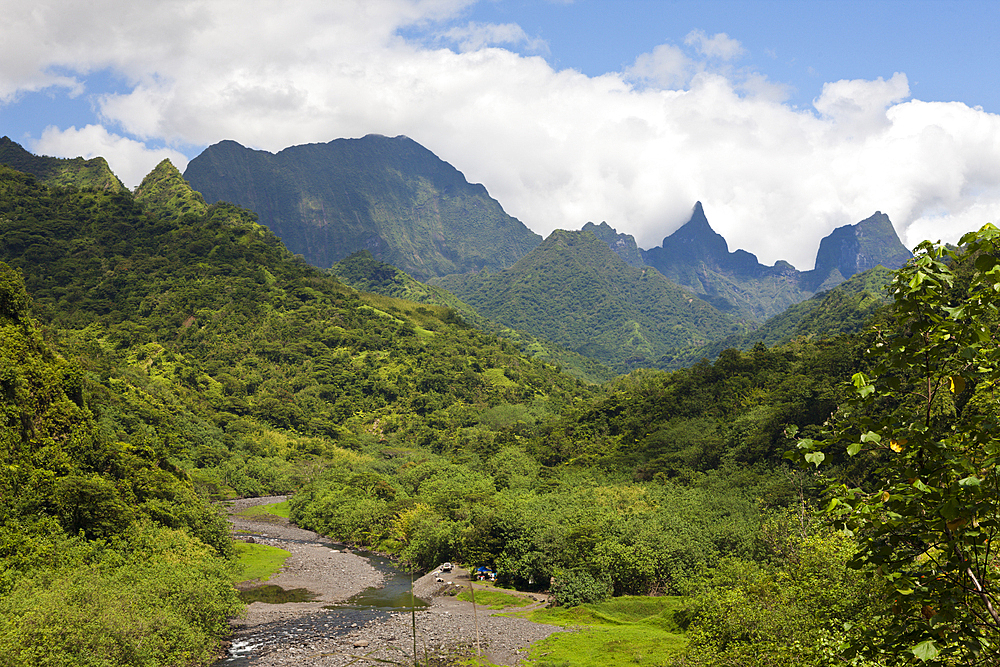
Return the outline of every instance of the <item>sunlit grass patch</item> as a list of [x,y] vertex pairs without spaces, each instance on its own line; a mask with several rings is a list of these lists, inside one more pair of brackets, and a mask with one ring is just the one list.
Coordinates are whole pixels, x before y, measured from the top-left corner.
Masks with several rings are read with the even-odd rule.
[[280,503],[254,506],[247,508],[237,513],[239,516],[250,517],[255,517],[271,515],[288,519],[290,516],[290,506],[287,500]]
[[674,612],[681,608],[682,602],[680,597],[623,596],[597,604],[538,610],[528,614],[528,618],[536,622],[575,628],[580,631],[569,633],[556,633],[534,645],[527,664],[533,667],[552,667],[565,664],[584,667],[610,665],[659,665],[684,649],[687,641],[674,619]]
[[[475,604],[492,609],[500,609],[521,607],[531,605],[533,600],[524,597],[496,591],[475,590]],[[458,594],[457,598],[466,601],[473,601],[472,594],[466,590]]]
[[682,635],[671,633],[642,624],[614,627],[593,627],[574,632],[558,632],[533,645],[530,655],[525,664],[531,667],[554,667],[558,665],[571,665],[575,667],[604,667],[608,665],[620,665],[661,666],[667,660],[683,651],[688,640]]
[[254,580],[267,581],[271,575],[279,572],[284,562],[291,554],[286,550],[266,545],[239,542],[235,544],[239,560],[239,570],[233,579],[233,583]]

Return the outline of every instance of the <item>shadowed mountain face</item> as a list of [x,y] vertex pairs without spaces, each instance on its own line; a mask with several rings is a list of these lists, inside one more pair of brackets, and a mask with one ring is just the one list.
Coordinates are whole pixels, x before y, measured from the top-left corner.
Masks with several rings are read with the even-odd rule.
[[730,251],[724,238],[712,229],[700,202],[695,205],[690,221],[662,241],[662,246],[642,251],[644,261],[675,282],[688,288],[720,309],[748,322],[761,322],[808,298],[817,292],[830,289],[856,274],[880,265],[893,270],[902,266],[911,255],[900,242],[887,216],[879,212],[864,221],[839,228],[821,241],[814,270],[801,272],[783,260],[770,267],[760,264],[755,255],[742,250]]
[[211,146],[189,164],[183,176],[211,203],[222,199],[255,210],[261,223],[269,227],[292,252],[300,254],[311,264],[326,268],[356,251],[369,250],[374,257],[391,264],[420,279],[483,269],[498,270],[511,266],[539,243],[542,238],[506,213],[481,184],[470,184],[460,172],[409,138],[372,135],[359,139],[338,139],[328,143],[293,146],[276,154],[248,149],[230,140]]
[[836,269],[845,279],[880,265],[890,269],[898,269],[912,256],[902,245],[887,215],[877,211],[874,215],[854,225],[846,225],[838,228],[821,241],[815,264],[814,273],[824,280]]

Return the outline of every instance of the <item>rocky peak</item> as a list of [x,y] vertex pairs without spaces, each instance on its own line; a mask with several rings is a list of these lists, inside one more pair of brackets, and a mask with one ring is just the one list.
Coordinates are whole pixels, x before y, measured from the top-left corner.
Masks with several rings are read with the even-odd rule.
[[587,222],[581,231],[593,233],[597,238],[603,241],[624,261],[631,266],[640,267],[645,265],[641,253],[633,236],[628,234],[620,234],[604,220],[600,225],[596,225],[592,222]]
[[853,225],[847,225],[837,228],[821,241],[815,264],[815,275],[824,277],[836,270],[845,279],[879,265],[895,270],[901,267],[912,255],[901,243],[888,216],[877,210],[874,215]]
[[175,166],[168,159],[164,159],[147,175],[136,189],[134,195],[136,200],[161,217],[179,217],[185,214],[202,214],[207,210],[207,206],[201,194],[193,190]]

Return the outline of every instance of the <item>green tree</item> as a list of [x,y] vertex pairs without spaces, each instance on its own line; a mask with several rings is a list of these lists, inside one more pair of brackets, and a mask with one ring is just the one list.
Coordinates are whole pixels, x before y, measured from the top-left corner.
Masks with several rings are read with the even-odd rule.
[[883,631],[870,633],[861,648],[866,652],[886,651],[937,664],[993,664],[1000,652],[1000,609],[995,542],[1000,524],[1000,425],[996,400],[1000,366],[996,309],[1000,301],[1000,230],[990,225],[963,237],[959,249],[926,242],[920,245],[913,260],[897,273],[891,287],[894,320],[885,328],[875,328],[871,353],[874,364],[871,374],[853,375],[854,396],[833,422],[832,437],[824,441],[800,440],[796,455],[806,463],[818,466],[829,459],[823,449],[836,442],[852,457],[865,457],[875,464],[876,473],[863,482],[836,485],[828,508],[841,525],[859,536],[862,545],[852,564],[882,579],[886,592]]

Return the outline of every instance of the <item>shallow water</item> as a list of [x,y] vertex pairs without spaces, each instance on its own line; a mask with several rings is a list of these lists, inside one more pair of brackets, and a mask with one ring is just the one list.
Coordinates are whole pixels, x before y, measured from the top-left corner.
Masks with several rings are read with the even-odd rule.
[[[384,581],[381,587],[370,587],[342,603],[329,605],[321,612],[275,622],[256,627],[251,631],[237,633],[229,649],[228,656],[216,662],[214,667],[240,667],[253,665],[255,657],[271,647],[286,644],[298,645],[314,639],[334,637],[345,635],[364,625],[386,617],[391,613],[423,608],[428,605],[418,598],[411,597],[411,581],[421,575],[403,571],[387,558],[364,551],[353,551],[358,555],[368,559],[372,566],[382,573]],[[345,545],[323,543],[322,545],[334,549],[345,550]],[[295,540],[275,540],[277,541],[322,544],[317,542],[306,542]]]
[[356,551],[357,554],[368,559],[371,565],[383,574],[384,581],[381,587],[370,587],[350,598],[346,602],[330,607],[341,609],[375,609],[387,612],[400,612],[426,608],[428,603],[411,595],[412,581],[421,576],[420,572],[411,574],[397,567],[390,559],[368,552]]

